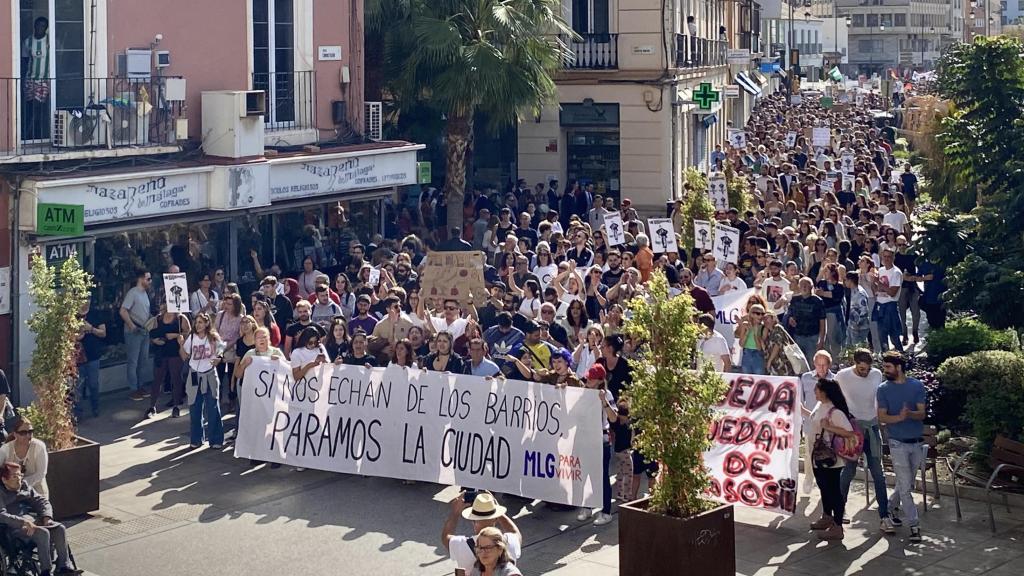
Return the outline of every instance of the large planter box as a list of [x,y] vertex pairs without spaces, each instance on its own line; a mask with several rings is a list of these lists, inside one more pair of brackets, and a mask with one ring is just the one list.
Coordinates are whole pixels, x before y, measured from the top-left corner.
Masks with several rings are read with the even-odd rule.
[[731,505],[724,505],[694,517],[678,518],[652,513],[647,510],[649,498],[619,506],[619,560],[621,574],[633,576],[677,576],[681,574],[691,574],[703,576],[736,576],[734,513]]
[[100,477],[100,445],[84,438],[76,437],[76,446],[66,450],[50,452],[47,475],[47,482],[49,490],[49,497],[56,519],[67,519],[84,515],[99,509]]

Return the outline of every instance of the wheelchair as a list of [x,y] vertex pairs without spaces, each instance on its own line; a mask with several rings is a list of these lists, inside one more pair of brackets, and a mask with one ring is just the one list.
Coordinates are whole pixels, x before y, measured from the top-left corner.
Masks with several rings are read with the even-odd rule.
[[[35,542],[21,540],[13,535],[7,526],[0,525],[0,576],[40,576],[42,572],[40,567]],[[68,548],[70,568],[78,568],[69,543]],[[56,563],[56,546],[51,552],[51,557]],[[52,569],[56,572],[56,566]]]

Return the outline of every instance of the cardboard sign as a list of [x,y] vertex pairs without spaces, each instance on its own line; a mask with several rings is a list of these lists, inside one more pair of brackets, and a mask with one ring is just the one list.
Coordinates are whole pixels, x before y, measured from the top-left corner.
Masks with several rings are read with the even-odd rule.
[[379,285],[381,274],[381,270],[375,267],[370,269],[367,284],[375,287]]
[[719,223],[715,228],[713,247],[713,251],[718,261],[737,263],[740,246],[740,231],[736,228]]
[[484,270],[485,261],[483,253],[478,251],[464,251],[462,252],[428,252],[421,280],[421,295],[428,298],[453,299],[461,303],[467,302],[471,298],[478,307],[485,303],[487,296],[485,289]]
[[786,146],[789,148],[793,148],[796,144],[797,138],[798,136],[796,132],[788,132],[785,138]]
[[678,253],[678,246],[672,220],[668,218],[652,218],[648,220],[648,229],[651,248],[655,254],[660,254],[674,252]]
[[728,192],[727,181],[724,175],[720,173],[715,173],[709,181],[708,193],[710,201],[718,212],[727,212],[729,208]]
[[850,153],[844,153],[841,158],[841,164],[842,172],[849,174],[853,174],[855,167],[855,158],[854,154]]
[[618,211],[613,214],[609,214],[604,217],[604,224],[609,246],[616,246],[623,245],[626,243],[625,238],[625,227],[622,221],[621,215]]
[[721,375],[730,385],[730,390],[716,408],[721,416],[711,427],[709,434],[713,445],[704,455],[704,463],[711,470],[712,482],[709,494],[714,500],[791,516],[796,511],[798,470],[802,420],[799,378],[726,373]]
[[747,135],[743,130],[737,129],[729,129],[728,134],[729,145],[737,149],[745,149],[747,142]]
[[812,146],[817,147],[826,147],[830,145],[831,139],[831,133],[830,128],[826,126],[827,127],[814,127],[812,130]]
[[190,313],[190,308],[189,295],[186,274],[182,273],[169,274],[165,273],[163,276],[163,281],[167,311],[171,313]]
[[711,250],[713,243],[713,229],[710,221],[698,220],[694,220],[694,231],[695,247],[701,250]]
[[397,366],[369,369],[358,366],[322,364],[295,380],[289,363],[282,358],[256,357],[246,371],[239,395],[242,409],[234,456],[328,471],[466,486],[575,506],[598,507],[602,503],[602,399],[596,390],[407,369]]

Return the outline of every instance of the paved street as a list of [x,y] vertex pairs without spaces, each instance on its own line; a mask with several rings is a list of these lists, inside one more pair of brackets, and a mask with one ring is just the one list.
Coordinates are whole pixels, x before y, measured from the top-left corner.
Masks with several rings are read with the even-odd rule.
[[[394,480],[261,467],[254,469],[225,453],[190,449],[186,438],[187,418],[175,420],[162,417],[139,424],[144,403],[133,403],[116,396],[105,398],[105,413],[100,419],[83,423],[82,434],[102,442],[102,508],[98,514],[71,527],[72,542],[80,565],[96,576],[236,575],[290,573],[449,575],[453,567],[439,546],[440,529],[452,489],[430,484],[406,486]],[[962,574],[1019,575],[1024,548],[1024,510],[997,511],[998,534],[990,534],[982,505],[968,501],[964,523],[955,523],[951,498],[945,497],[924,517],[925,542],[917,544],[878,534],[875,510],[863,511],[863,492],[852,493],[849,506],[855,520],[842,545],[817,543],[809,539],[804,515],[785,520],[758,512],[738,510],[738,572],[746,576],[809,574],[816,576],[852,574],[952,576]],[[617,523],[600,528],[576,522],[574,512],[555,512],[512,503],[525,538],[523,573],[598,576],[618,574]],[[803,499],[800,511],[817,504]]]

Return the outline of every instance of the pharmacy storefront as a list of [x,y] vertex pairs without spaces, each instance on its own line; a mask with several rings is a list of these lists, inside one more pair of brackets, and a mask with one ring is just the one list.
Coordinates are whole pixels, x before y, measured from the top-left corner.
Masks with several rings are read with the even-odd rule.
[[[137,269],[151,271],[155,283],[151,299],[156,304],[161,276],[172,264],[188,275],[190,290],[194,290],[199,274],[224,271],[223,278],[237,282],[244,299],[258,287],[259,275],[276,263],[286,274],[299,270],[304,257],[313,256],[320,267],[329,267],[334,254],[346,254],[349,241],[356,238],[365,243],[382,230],[386,200],[394,197],[400,187],[416,183],[416,158],[420,145],[285,156],[238,165],[201,165],[142,171],[91,174],[75,178],[27,178],[21,182],[17,213],[17,258],[10,286],[25,286],[31,253],[40,252],[52,265],[74,256],[95,278],[92,307],[102,315],[108,327],[101,367],[102,390],[124,388],[123,326],[118,311],[123,295],[132,287]],[[83,232],[73,235],[40,235],[39,206],[77,206],[84,221]],[[17,387],[23,403],[31,388],[25,375],[34,345],[31,335],[22,329],[13,332]],[[33,309],[25,289],[13,292],[13,326],[23,325]]]

